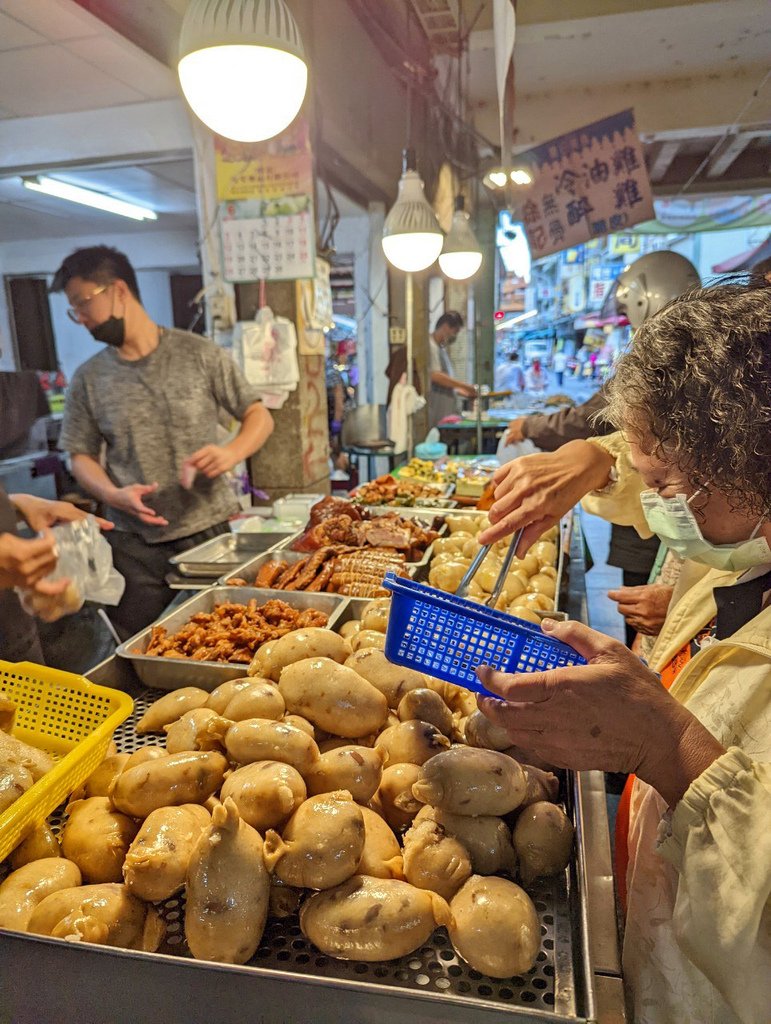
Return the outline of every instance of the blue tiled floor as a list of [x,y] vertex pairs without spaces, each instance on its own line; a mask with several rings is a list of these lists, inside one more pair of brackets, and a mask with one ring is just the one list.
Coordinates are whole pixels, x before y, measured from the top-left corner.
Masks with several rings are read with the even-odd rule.
[[622,570],[607,565],[605,560],[609,551],[610,525],[598,517],[586,513],[581,511],[581,523],[583,532],[595,565],[586,575],[587,604],[589,624],[594,628],[624,642],[624,624],[615,604],[607,596],[607,591],[621,585],[622,579]]

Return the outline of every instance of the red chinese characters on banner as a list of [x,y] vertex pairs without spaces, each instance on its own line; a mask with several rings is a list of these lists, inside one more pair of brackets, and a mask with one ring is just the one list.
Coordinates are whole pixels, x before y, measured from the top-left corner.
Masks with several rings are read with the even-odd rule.
[[607,234],[623,231],[635,224],[654,218],[652,193],[640,143],[635,128],[633,111],[630,109],[554,139],[519,156],[518,163],[531,174],[533,182],[524,192],[519,212],[527,234],[532,258],[536,259]]

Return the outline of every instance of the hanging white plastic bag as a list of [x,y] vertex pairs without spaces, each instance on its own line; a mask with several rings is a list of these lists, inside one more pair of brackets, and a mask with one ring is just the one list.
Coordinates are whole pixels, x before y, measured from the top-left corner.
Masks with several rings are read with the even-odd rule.
[[242,321],[236,324],[234,335],[234,349],[248,381],[267,390],[276,389],[294,390],[299,380],[299,365],[297,355],[297,338],[295,326],[289,319],[275,316],[270,308],[264,306],[253,321]]
[[111,547],[103,536],[93,516],[54,527],[52,531],[56,542],[57,564],[55,571],[45,579],[52,582],[66,578],[70,581],[62,593],[54,595],[42,594],[33,589],[16,588],[24,611],[50,623],[78,611],[86,600],[109,605],[118,605],[125,589],[125,578],[114,568]]

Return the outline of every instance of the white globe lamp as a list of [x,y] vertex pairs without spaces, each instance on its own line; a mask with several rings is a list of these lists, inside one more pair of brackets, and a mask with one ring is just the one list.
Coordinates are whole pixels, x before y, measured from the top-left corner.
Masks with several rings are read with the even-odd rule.
[[183,93],[196,116],[213,131],[226,138],[242,142],[256,142],[271,138],[283,131],[296,117],[305,96],[308,74],[302,43],[297,26],[284,0],[191,0],[184,16],[180,36],[178,72]]
[[464,208],[464,200],[462,196],[457,196],[451,228],[444,241],[443,249],[439,257],[439,264],[442,271],[448,278],[456,280],[466,280],[475,275],[481,266],[483,255],[479,244],[470,226],[469,217]]
[[435,215],[425,196],[423,182],[415,169],[415,152],[408,149],[403,153],[403,172],[399,183],[397,199],[387,216],[383,227],[382,244],[384,253],[389,262],[396,268],[409,273],[425,270],[435,262],[441,251],[444,237]]

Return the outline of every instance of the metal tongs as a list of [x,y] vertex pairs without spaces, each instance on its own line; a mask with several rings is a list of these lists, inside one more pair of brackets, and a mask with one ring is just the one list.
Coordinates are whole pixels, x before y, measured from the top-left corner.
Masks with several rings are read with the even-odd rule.
[[[525,529],[521,527],[513,536],[506,555],[498,575],[495,586],[489,597],[484,603],[493,609],[502,590],[512,561]],[[464,597],[473,578],[494,545],[489,544],[480,548],[462,579],[455,593],[456,597]]]

